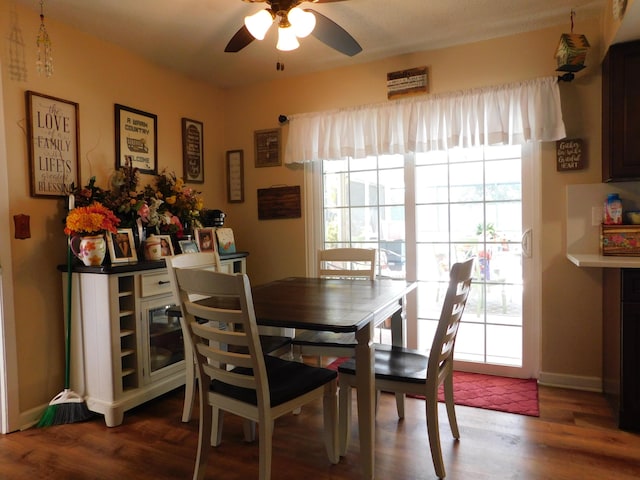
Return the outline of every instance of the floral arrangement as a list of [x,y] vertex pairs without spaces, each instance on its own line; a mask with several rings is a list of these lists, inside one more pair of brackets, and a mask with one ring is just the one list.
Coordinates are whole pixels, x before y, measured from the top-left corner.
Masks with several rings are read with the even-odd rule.
[[64,230],[65,234],[71,236],[79,234],[98,234],[106,231],[116,233],[121,220],[109,209],[97,201],[89,205],[73,208],[67,216]]
[[158,233],[174,234],[181,239],[186,232],[202,226],[200,221],[203,202],[200,193],[185,185],[182,178],[177,178],[175,174],[164,171],[153,179],[152,183],[139,190],[139,170],[126,164],[117,170],[110,176],[110,190],[104,190],[97,186],[95,177],[92,177],[87,185],[74,191],[77,205],[87,206],[94,202],[99,202],[114,213],[120,220],[120,227],[134,227],[140,221],[144,227],[155,228]]
[[182,178],[177,178],[174,173],[169,173],[164,170],[156,177],[154,185],[146,185],[143,196],[148,199],[149,211],[149,219],[148,223],[158,225],[161,232],[176,233],[179,238],[183,236],[185,230],[190,231],[194,228],[202,227],[200,213],[203,209],[203,201],[198,192],[191,188],[186,186]]

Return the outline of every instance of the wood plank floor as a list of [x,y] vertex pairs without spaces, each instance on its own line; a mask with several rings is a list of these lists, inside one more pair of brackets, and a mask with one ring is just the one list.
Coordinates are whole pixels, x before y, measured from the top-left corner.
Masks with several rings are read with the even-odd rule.
[[[461,434],[459,443],[452,440],[444,408],[440,407],[441,431],[444,459],[448,479],[480,480],[485,479],[640,479],[640,435],[616,430],[605,399],[598,394],[544,387],[540,387],[540,419],[460,406],[456,408]],[[107,480],[124,479],[191,479],[197,439],[197,419],[185,424],[180,421],[183,389],[179,389],[126,413],[123,426],[107,428],[101,416],[87,422],[27,430],[0,436],[0,478],[4,480],[23,479]],[[327,461],[321,437],[321,403],[304,408],[300,416],[288,415],[276,422],[274,440],[273,479],[340,480],[361,478],[356,428],[348,454],[335,466]],[[410,480],[435,478],[427,442],[423,401],[407,398],[406,420],[398,422],[393,396],[383,393],[377,419],[376,466],[378,479]],[[241,421],[227,415],[222,445],[212,450],[206,478],[224,480],[243,480],[257,478],[258,446],[243,442]]]

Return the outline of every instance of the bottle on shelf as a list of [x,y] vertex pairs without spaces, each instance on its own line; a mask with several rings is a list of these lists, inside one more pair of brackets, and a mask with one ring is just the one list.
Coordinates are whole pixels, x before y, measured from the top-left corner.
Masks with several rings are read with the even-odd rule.
[[608,194],[607,199],[604,204],[604,216],[603,223],[607,225],[611,225],[622,224],[622,203],[618,193],[614,193]]

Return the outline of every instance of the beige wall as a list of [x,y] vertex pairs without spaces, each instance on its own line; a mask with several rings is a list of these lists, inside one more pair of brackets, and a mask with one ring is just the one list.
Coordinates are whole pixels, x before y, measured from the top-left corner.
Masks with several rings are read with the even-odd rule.
[[[158,166],[182,175],[181,117],[201,120],[204,124],[205,183],[196,187],[202,190],[206,205],[219,206],[225,200],[223,178],[219,173],[223,146],[223,99],[219,90],[150,64],[120,48],[47,19],[47,29],[52,39],[54,51],[54,75],[50,78],[38,76],[35,70],[35,37],[40,21],[35,11],[17,8],[17,25],[25,41],[24,58],[27,70],[27,81],[17,81],[9,75],[10,59],[7,54],[9,45],[2,49],[3,91],[8,160],[10,215],[23,213],[31,216],[31,238],[26,240],[12,240],[11,245],[15,294],[15,318],[17,338],[20,410],[24,411],[49,401],[63,385],[63,318],[61,276],[55,267],[66,262],[65,237],[62,230],[65,204],[63,200],[30,197],[25,122],[25,91],[30,90],[79,103],[81,179],[84,185],[93,174],[101,186],[107,187],[108,177],[115,168],[114,102],[158,115]],[[9,12],[13,2],[0,0],[0,32],[2,39],[9,39]]]
[[[519,81],[553,74],[556,67],[554,55],[560,35],[565,29],[561,27],[468,45],[395,57],[382,61],[230,91],[227,96],[225,148],[245,150],[247,203],[227,206],[229,223],[234,227],[240,248],[251,252],[248,269],[253,281],[259,283],[288,275],[303,275],[305,271],[304,219],[257,221],[256,189],[278,184],[303,185],[302,172],[285,167],[253,169],[252,130],[276,127],[278,114],[292,114],[386,101],[386,72],[425,65],[429,67],[431,94]],[[592,382],[601,376],[600,353],[601,327],[600,270],[579,270],[566,260],[564,240],[565,184],[600,182],[600,84],[599,62],[603,49],[600,39],[601,26],[597,20],[587,21],[581,20],[579,33],[587,35],[592,47],[586,62],[588,66],[573,82],[561,84],[563,112],[568,136],[583,138],[589,149],[587,169],[574,173],[556,173],[554,144],[543,145],[541,206],[543,229],[535,234],[534,241],[542,243],[542,294],[541,373],[585,377]]]
[[[63,381],[61,280],[55,266],[65,262],[65,239],[62,233],[63,201],[30,198],[25,133],[24,90],[32,90],[80,103],[80,147],[83,183],[93,174],[104,184],[114,165],[113,103],[118,103],[158,114],[159,166],[181,173],[180,118],[184,116],[205,122],[205,183],[202,187],[207,207],[225,210],[228,225],[234,229],[239,249],[249,251],[248,272],[254,284],[284,276],[305,274],[304,219],[258,221],[257,216],[256,189],[277,185],[302,185],[302,171],[286,167],[254,168],[253,130],[278,127],[277,116],[386,101],[386,72],[424,65],[430,68],[430,87],[432,94],[511,82],[554,74],[555,62],[553,56],[562,27],[469,45],[406,55],[372,63],[249,87],[222,91],[154,66],[115,46],[109,45],[48,19],[48,29],[54,43],[55,75],[50,79],[38,77],[34,70],[35,54],[29,39],[35,34],[38,19],[32,10],[17,9],[17,21],[27,44],[25,51],[28,81],[15,81],[9,75],[7,49],[3,49],[3,91],[10,185],[10,215],[25,213],[31,216],[32,239],[11,241],[15,293],[20,405],[21,412],[42,405],[61,389]],[[600,377],[601,280],[599,270],[578,269],[564,258],[564,213],[565,184],[600,182],[600,24],[581,20],[580,26],[593,46],[586,69],[573,83],[561,85],[564,116],[569,136],[583,138],[589,149],[587,169],[574,173],[556,173],[554,145],[543,145],[541,204],[544,227],[533,240],[542,242],[543,289],[542,294],[542,371],[560,375],[594,378]],[[245,203],[227,205],[224,184],[224,152],[233,149],[245,150]],[[8,18],[11,1],[0,0],[0,18]],[[2,39],[9,38],[9,22],[1,22]]]

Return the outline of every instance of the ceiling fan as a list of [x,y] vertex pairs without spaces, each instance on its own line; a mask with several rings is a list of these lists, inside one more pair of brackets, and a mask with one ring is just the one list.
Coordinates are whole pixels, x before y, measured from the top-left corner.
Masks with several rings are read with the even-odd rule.
[[311,9],[298,7],[303,3],[328,3],[346,0],[242,0],[249,3],[267,3],[267,8],[245,18],[245,23],[234,35],[225,48],[225,52],[237,52],[249,45],[255,39],[262,40],[273,23],[278,23],[278,49],[283,51],[292,50],[299,46],[298,39],[311,34],[322,42],[340,52],[349,56],[353,56],[362,51],[362,47],[346,30],[327,17]]

